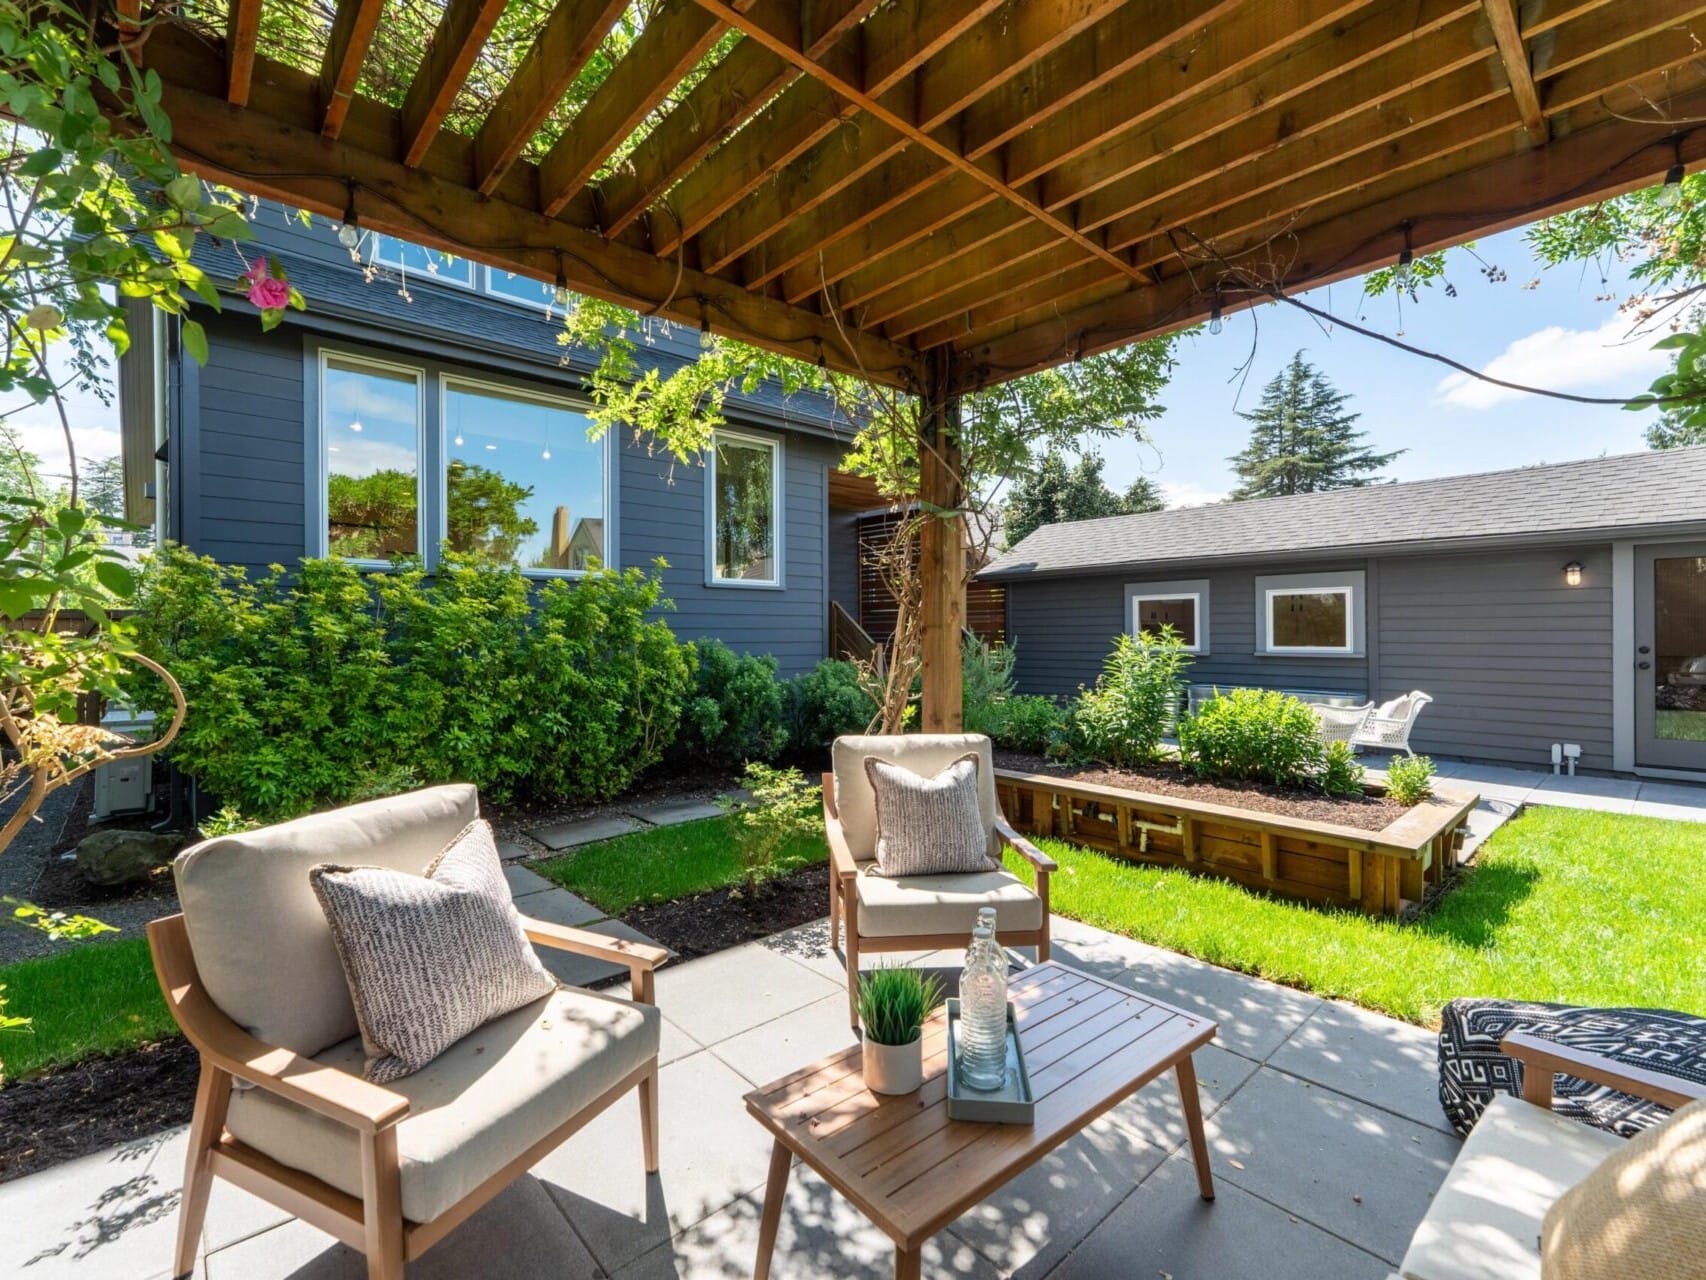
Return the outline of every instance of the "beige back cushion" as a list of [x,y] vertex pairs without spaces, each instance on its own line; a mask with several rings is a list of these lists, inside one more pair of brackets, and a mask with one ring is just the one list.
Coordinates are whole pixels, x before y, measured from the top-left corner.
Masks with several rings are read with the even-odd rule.
[[357,1018],[329,927],[311,886],[308,872],[317,865],[374,866],[424,875],[438,854],[479,815],[476,788],[458,783],[368,802],[241,834],[216,838],[193,846],[178,857],[173,870],[197,969],[208,993],[226,1015],[264,1041],[310,1056],[358,1034]]
[[1706,1272],[1706,1099],[1679,1110],[1666,1121],[1639,1134],[1558,1199],[1544,1218],[1541,1235],[1543,1280],[1605,1280],[1609,1277],[1639,1277],[1643,1280],[1696,1280]]
[[838,814],[850,852],[857,861],[868,861],[876,857],[877,831],[875,797],[864,767],[865,758],[876,757],[926,777],[933,777],[970,752],[978,756],[978,802],[991,853],[998,849],[994,828],[998,813],[990,738],[977,734],[912,734],[891,736],[875,735],[844,736],[834,740],[832,758]]

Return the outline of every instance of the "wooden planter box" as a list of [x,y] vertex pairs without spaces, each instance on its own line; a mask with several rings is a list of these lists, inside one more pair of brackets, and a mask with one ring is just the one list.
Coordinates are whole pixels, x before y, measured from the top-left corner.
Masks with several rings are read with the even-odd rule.
[[995,771],[1002,810],[1018,830],[1035,835],[1055,836],[1116,857],[1221,877],[1287,897],[1353,907],[1375,914],[1398,915],[1407,901],[1420,901],[1426,886],[1438,882],[1451,864],[1469,813],[1480,800],[1476,792],[1435,781],[1435,794],[1378,831],[1000,768]]

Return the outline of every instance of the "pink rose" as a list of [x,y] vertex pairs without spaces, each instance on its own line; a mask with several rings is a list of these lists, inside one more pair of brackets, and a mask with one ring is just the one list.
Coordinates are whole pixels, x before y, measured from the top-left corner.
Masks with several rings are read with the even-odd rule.
[[276,310],[288,307],[290,300],[290,289],[287,281],[275,278],[269,272],[268,265],[263,259],[254,263],[240,278],[248,283],[247,299],[251,304],[263,310]]

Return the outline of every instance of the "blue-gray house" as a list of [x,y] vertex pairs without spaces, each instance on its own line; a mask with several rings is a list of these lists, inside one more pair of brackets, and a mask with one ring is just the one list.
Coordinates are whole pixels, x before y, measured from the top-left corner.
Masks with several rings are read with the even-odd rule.
[[[590,360],[558,344],[563,310],[550,286],[381,236],[364,234],[353,249],[339,242],[338,225],[263,203],[254,219],[259,241],[241,245],[243,256],[276,255],[309,305],[268,334],[241,299],[228,298],[222,315],[198,308],[210,345],[205,367],[185,355],[174,319],[140,315],[135,346],[120,364],[129,511],[154,522],[158,533],[225,562],[255,567],[333,553],[378,565],[400,554],[419,554],[431,567],[443,545],[543,577],[579,574],[590,563],[647,567],[662,556],[673,627],[682,638],[714,636],[741,650],[774,654],[785,675],[807,669],[828,654],[831,601],[860,617],[858,536],[861,520],[881,520],[875,488],[837,470],[852,433],[825,399],[767,387],[730,397],[727,425],[704,460],[683,464],[627,431],[589,440],[582,379]],[[696,353],[699,335],[661,326],[641,336],[643,358],[667,371]],[[213,276],[231,281],[245,266],[235,246],[209,246],[198,260]]]

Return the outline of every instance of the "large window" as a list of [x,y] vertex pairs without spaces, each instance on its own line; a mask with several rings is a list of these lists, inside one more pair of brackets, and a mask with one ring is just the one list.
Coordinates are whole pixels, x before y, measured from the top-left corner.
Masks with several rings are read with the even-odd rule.
[[1363,649],[1364,625],[1362,604],[1363,576],[1362,572],[1338,574],[1312,574],[1257,578],[1261,651],[1272,654],[1331,656],[1359,654]]
[[419,371],[329,355],[323,363],[320,397],[322,434],[325,451],[327,547],[330,554],[361,560],[380,561],[421,553],[420,508],[422,381]]
[[711,581],[715,584],[776,587],[781,581],[780,547],[781,527],[780,491],[781,451],[773,440],[718,431],[708,463]]
[[504,388],[447,378],[443,385],[447,542],[453,551],[491,563],[554,571],[582,571],[605,561],[605,442],[588,440],[588,418],[561,400],[526,395]]
[[1146,632],[1158,636],[1165,627],[1171,627],[1181,638],[1188,653],[1208,653],[1208,617],[1209,583],[1205,580],[1128,584],[1125,589],[1129,631],[1134,637]]

